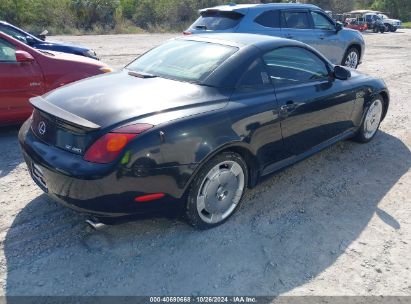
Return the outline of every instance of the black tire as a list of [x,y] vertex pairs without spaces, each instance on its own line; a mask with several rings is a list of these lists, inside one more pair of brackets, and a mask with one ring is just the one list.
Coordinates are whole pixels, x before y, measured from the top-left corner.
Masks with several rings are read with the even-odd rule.
[[397,31],[397,27],[393,26],[392,26],[390,30],[392,32],[396,32]]
[[[386,105],[382,96],[380,95],[376,95],[367,107],[365,111],[365,114],[362,123],[354,137],[352,139],[357,142],[362,143],[367,143],[371,141],[375,136],[378,132],[386,106]],[[366,135],[365,125],[366,123],[366,119],[367,115],[370,110],[371,105],[372,105],[378,100],[381,102],[382,106],[382,110],[380,120],[379,120],[377,128],[374,134],[370,137]]]
[[[355,47],[350,47],[346,52],[343,58],[341,65],[349,67],[356,69],[358,67],[360,56],[358,49]],[[356,64],[351,66],[352,65],[347,64],[347,61],[351,53],[355,53],[357,60]]]
[[[248,169],[246,164],[242,157],[238,154],[233,152],[222,152],[208,161],[199,171],[194,178],[188,191],[187,198],[187,202],[185,212],[185,216],[188,223],[197,229],[202,230],[209,229],[221,225],[232,216],[239,207],[242,201],[243,196],[246,191],[248,182]],[[197,197],[201,195],[202,187],[204,187],[204,181],[213,168],[224,162],[234,162],[240,166],[243,171],[243,191],[237,204],[235,204],[234,208],[227,217],[216,223],[212,223],[205,221],[199,213],[197,206],[198,202]]]
[[378,33],[378,27],[376,26],[373,27],[373,32],[376,33]]
[[384,33],[385,31],[385,25],[383,28],[381,25],[380,29],[380,33]]
[[386,26],[387,31],[392,32],[393,26],[389,24],[384,25]]

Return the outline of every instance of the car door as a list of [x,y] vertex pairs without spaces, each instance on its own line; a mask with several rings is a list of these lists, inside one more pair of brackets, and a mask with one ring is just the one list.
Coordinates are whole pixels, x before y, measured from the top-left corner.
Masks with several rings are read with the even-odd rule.
[[269,79],[266,69],[262,60],[259,58],[249,65],[249,68],[245,67],[245,71],[236,87],[234,92],[231,97],[231,103],[239,104],[242,107],[235,107],[240,110],[231,112],[230,117],[233,121],[232,126],[233,131],[245,140],[255,153],[263,166],[279,161],[287,157],[282,138],[278,105],[273,85]]
[[283,47],[271,51],[264,54],[263,59],[275,88],[277,100],[280,112],[282,134],[287,151],[292,155],[299,155],[312,148],[339,135],[353,127],[352,114],[356,97],[355,93],[348,88],[344,90],[344,83],[331,77],[330,68],[326,62],[310,50],[300,47]]
[[340,31],[336,31],[335,23],[328,17],[320,11],[311,11],[311,15],[312,21],[314,26],[313,31],[315,39],[312,46],[326,57],[334,64],[341,64],[345,51],[345,43],[341,39]]
[[372,29],[373,27],[373,20],[371,15],[367,14],[365,15],[364,15],[366,23],[367,23],[368,28]]
[[16,55],[16,47],[4,39],[0,38],[0,123],[7,123],[20,122],[29,116],[32,110],[32,108],[29,102],[29,98],[44,94],[42,74],[39,65],[35,62],[17,62]]
[[314,34],[310,16],[308,10],[282,10],[281,13],[281,36],[288,39],[292,39],[300,41],[310,45],[314,44],[316,39]]

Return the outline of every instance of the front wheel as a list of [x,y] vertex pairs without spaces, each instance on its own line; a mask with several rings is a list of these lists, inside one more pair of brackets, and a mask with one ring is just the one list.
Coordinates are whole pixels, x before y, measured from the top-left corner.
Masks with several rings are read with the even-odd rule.
[[359,56],[360,58],[359,52],[356,47],[352,47],[350,48],[349,48],[344,57],[343,62],[342,60],[342,65],[352,68],[356,69],[359,63]]
[[364,143],[368,142],[372,140],[376,134],[379,128],[383,115],[384,106],[382,97],[379,95],[375,97],[371,104],[368,108],[365,115],[364,119],[356,135],[353,139],[358,142]]
[[396,32],[397,31],[397,27],[393,26],[392,25],[390,31],[392,32]]
[[194,179],[188,193],[187,203],[185,212],[188,222],[197,229],[208,229],[219,225],[226,221],[234,212],[238,207],[240,203],[247,186],[248,171],[246,163],[237,153],[229,152],[223,152],[207,162],[200,170]]

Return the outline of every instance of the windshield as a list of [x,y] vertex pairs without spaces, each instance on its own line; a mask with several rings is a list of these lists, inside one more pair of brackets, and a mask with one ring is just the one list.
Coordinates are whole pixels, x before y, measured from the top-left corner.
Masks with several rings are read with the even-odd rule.
[[28,39],[33,40],[37,40],[36,38],[29,34],[9,26],[0,26],[0,30],[7,34],[8,35],[26,44],[30,44],[29,43]]
[[238,49],[234,47],[205,42],[184,40],[173,40],[162,45],[154,49],[143,55],[130,64],[126,68],[132,71],[139,73],[191,82],[201,82],[206,78],[229,57],[235,53]]

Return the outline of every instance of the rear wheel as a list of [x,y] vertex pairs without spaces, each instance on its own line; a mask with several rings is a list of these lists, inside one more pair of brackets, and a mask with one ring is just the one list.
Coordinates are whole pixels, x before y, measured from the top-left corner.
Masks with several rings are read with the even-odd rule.
[[362,124],[354,138],[355,141],[359,142],[364,143],[368,142],[372,140],[376,134],[379,128],[383,116],[384,106],[382,97],[379,95],[374,98],[367,110]]
[[352,68],[356,69],[359,63],[359,57],[360,57],[358,49],[354,47],[350,47],[352,48],[349,48],[343,60],[342,65]]
[[240,203],[247,186],[248,171],[245,161],[238,154],[231,152],[223,152],[206,163],[194,179],[188,193],[186,212],[186,216],[189,223],[196,228],[201,229],[208,229],[219,225],[226,221],[234,212],[238,207]]

